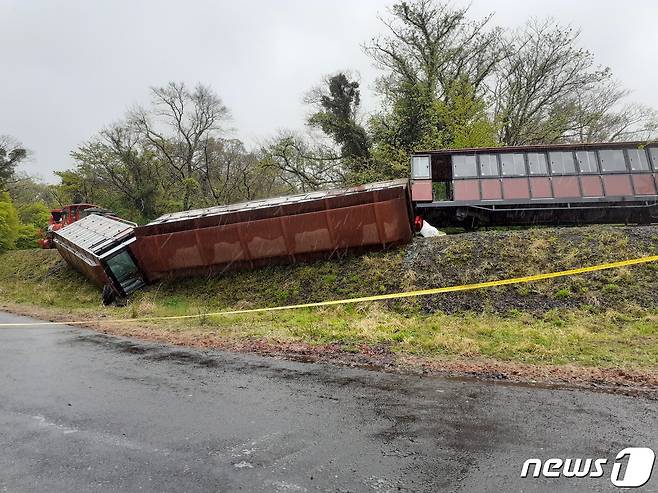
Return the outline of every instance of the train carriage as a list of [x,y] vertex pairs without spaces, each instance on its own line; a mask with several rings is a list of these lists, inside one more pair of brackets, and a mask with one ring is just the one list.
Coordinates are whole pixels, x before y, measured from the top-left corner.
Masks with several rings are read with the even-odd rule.
[[658,144],[643,142],[626,142],[622,143],[568,144],[443,150],[416,152],[411,159],[412,198],[417,213],[436,225],[443,226],[451,225],[472,228],[484,225],[510,225],[650,222],[658,220]]
[[408,242],[412,236],[413,209],[407,180],[396,180],[334,190],[313,192],[168,214],[142,226],[116,218],[90,215],[54,233],[54,242],[62,257],[73,267],[104,289],[103,302],[110,302],[116,295],[127,296],[147,283],[170,277],[205,276],[233,270],[335,257],[351,252],[381,249]]

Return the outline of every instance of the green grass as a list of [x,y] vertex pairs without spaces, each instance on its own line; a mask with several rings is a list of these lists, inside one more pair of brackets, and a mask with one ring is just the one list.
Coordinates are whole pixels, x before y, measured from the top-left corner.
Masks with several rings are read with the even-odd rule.
[[503,360],[553,364],[576,363],[587,365],[617,366],[632,363],[654,366],[658,364],[658,317],[654,314],[644,314],[620,324],[616,321],[617,315],[612,313],[594,316],[576,312],[562,313],[559,324],[550,319],[546,320],[525,316],[513,318],[487,314],[467,314],[463,316],[436,314],[427,316],[405,317],[395,314],[367,313],[363,316],[339,312],[330,317],[324,315],[322,319],[310,320],[303,330],[291,335],[314,342],[343,342],[356,344],[361,342],[390,345],[393,350],[423,355],[460,356],[465,357],[484,356]]
[[[173,332],[185,332],[198,338],[217,337],[224,339],[259,339],[316,344],[336,344],[348,350],[363,344],[384,346],[394,352],[429,357],[483,357],[509,361],[539,364],[570,364],[603,367],[658,368],[658,312],[639,309],[630,314],[609,311],[592,313],[585,310],[553,310],[540,317],[521,312],[505,316],[489,313],[410,315],[384,309],[378,304],[355,307],[336,307],[241,315],[207,315],[203,309],[175,309],[143,300],[136,303],[136,316],[161,316],[195,313],[206,314],[200,319],[150,322],[149,325]],[[122,316],[131,316],[127,309],[122,309]]]
[[435,358],[483,358],[537,364],[572,364],[591,367],[620,367],[655,371],[658,367],[658,265],[649,264],[585,275],[473,292],[387,302],[231,316],[212,316],[206,314],[227,309],[273,306],[427,288],[551,271],[655,253],[658,237],[643,231],[641,240],[623,228],[591,227],[583,228],[487,232],[427,240],[402,249],[303,265],[273,267],[247,272],[235,272],[208,279],[174,280],[157,284],[135,294],[126,307],[102,307],[99,290],[63,263],[56,251],[19,251],[0,254],[0,303],[37,307],[72,318],[133,318],[197,314],[195,319],[139,323],[161,333],[185,334],[198,338],[218,338],[226,340],[256,340],[334,344],[346,351],[359,351],[363,345],[382,346],[396,353]]

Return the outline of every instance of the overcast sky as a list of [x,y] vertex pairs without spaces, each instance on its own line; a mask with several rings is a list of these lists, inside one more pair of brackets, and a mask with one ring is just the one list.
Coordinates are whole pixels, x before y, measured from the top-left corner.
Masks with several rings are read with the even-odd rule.
[[[53,171],[71,167],[70,152],[105,126],[121,118],[130,105],[149,102],[148,86],[163,85],[172,80],[211,85],[233,113],[234,136],[252,145],[274,135],[278,129],[302,127],[307,110],[301,101],[306,91],[325,75],[346,68],[360,73],[366,109],[375,108],[372,86],[377,73],[361,49],[361,44],[382,29],[376,14],[385,12],[390,2],[371,0],[168,1],[108,0],[0,0],[0,134],[12,135],[33,152],[32,160],[21,169],[53,182]],[[494,11],[494,24],[516,28],[530,17],[552,17],[582,29],[581,44],[595,53],[598,62],[611,68],[618,79],[633,92],[632,99],[658,108],[658,3],[654,0],[578,0],[472,0],[471,15],[478,18]]]

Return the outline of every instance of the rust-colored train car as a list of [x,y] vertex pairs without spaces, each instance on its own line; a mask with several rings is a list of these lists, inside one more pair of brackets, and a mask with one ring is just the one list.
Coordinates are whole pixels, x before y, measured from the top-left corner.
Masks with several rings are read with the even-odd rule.
[[320,191],[164,215],[148,224],[135,229],[136,242],[130,244],[130,248],[148,282],[170,276],[185,276],[215,273],[233,269],[250,268],[273,263],[287,263],[317,258],[326,258],[351,250],[379,248],[408,242],[412,235],[413,212],[407,180],[398,180],[329,191]]
[[658,144],[643,142],[543,145],[491,148],[440,150],[417,152],[412,158],[412,196],[417,213],[436,225],[457,225],[469,227],[488,225],[569,224],[643,222],[652,222],[658,220]]

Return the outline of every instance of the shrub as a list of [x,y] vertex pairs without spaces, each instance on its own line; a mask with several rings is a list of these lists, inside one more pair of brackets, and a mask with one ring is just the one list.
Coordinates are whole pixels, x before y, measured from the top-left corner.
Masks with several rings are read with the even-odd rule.
[[16,241],[18,237],[20,224],[16,210],[7,192],[0,193],[0,251],[14,249],[16,246]]

